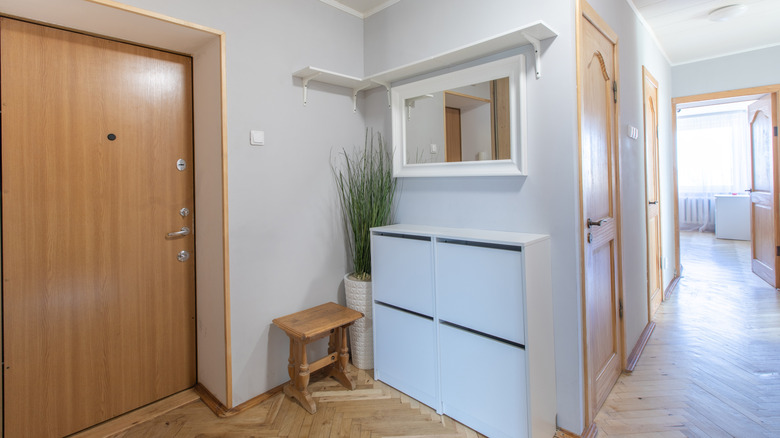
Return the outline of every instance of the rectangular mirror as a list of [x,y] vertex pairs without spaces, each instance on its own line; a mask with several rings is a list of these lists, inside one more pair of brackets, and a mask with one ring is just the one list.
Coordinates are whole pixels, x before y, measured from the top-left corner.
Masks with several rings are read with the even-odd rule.
[[524,136],[524,56],[518,55],[394,87],[392,91],[392,115],[395,176],[454,176],[525,175]]

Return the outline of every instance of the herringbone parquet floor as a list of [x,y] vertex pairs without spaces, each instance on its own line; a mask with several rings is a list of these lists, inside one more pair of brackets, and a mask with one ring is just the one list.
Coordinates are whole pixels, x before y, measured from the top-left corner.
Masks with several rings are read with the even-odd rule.
[[780,437],[780,293],[750,272],[749,243],[715,239],[711,233],[685,232],[681,234],[684,275],[677,289],[668,301],[664,302],[655,316],[656,327],[633,373],[621,376],[596,419],[600,436],[653,437]]
[[194,401],[145,423],[136,426],[113,436],[117,438],[222,437],[306,437],[319,438],[352,437],[357,438],[394,437],[485,438],[445,416],[439,416],[434,411],[384,384],[373,380],[370,372],[361,371],[351,367],[351,375],[356,378],[357,387],[355,391],[348,391],[332,378],[321,379],[310,384],[310,389],[318,407],[317,414],[311,415],[289,398],[280,393],[263,403],[237,415],[227,418],[217,418],[201,400]]

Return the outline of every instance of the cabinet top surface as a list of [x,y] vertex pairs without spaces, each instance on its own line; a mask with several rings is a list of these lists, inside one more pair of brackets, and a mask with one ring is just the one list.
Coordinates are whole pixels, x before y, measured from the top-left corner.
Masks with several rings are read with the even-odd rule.
[[381,232],[400,234],[427,236],[433,236],[439,238],[445,238],[460,239],[492,243],[503,244],[528,245],[549,239],[549,235],[499,231],[458,228],[450,228],[433,226],[400,224],[371,228],[372,233]]

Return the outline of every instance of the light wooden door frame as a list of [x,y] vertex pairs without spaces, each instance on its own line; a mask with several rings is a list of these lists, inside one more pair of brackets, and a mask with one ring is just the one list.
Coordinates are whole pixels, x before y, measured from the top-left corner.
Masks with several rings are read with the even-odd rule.
[[[182,263],[176,260],[176,251],[194,251],[194,235],[166,240],[166,233],[194,226],[192,215],[179,215],[179,208],[194,210],[191,58],[180,55],[11,19],[2,18],[3,74],[3,128],[3,270],[5,395],[15,402],[7,404],[6,430],[44,435],[73,433],[193,386],[196,378],[195,337],[195,258]],[[29,135],[45,127],[64,134],[60,142]],[[188,167],[179,172],[171,163],[184,158]]]
[[[57,23],[56,27],[66,28],[121,41],[134,42],[142,45],[189,54],[193,57],[195,148],[197,166],[195,199],[200,211],[199,228],[196,244],[199,251],[197,270],[198,319],[204,327],[215,334],[207,344],[198,339],[198,383],[213,393],[215,401],[226,409],[233,408],[231,342],[228,208],[227,141],[226,39],[223,31],[109,0],[68,0],[68,7],[75,13],[64,16],[55,12],[66,0],[43,0],[32,2],[25,0],[6,0],[0,8],[0,15],[25,18],[41,23]],[[203,357],[216,358],[212,363],[201,363]],[[131,27],[119,25],[132,21],[139,25]]]
[[642,71],[644,120],[644,139],[646,214],[647,273],[648,277],[647,295],[648,321],[652,321],[655,312],[663,299],[663,273],[661,261],[663,257],[661,215],[659,149],[658,118],[659,103],[658,98],[658,82],[644,65]]
[[[608,134],[612,138],[611,155],[609,161],[613,199],[612,212],[614,219],[609,226],[615,227],[612,273],[611,277],[613,297],[611,297],[614,314],[609,316],[612,326],[611,330],[613,346],[615,353],[614,360],[620,361],[616,366],[621,370],[625,367],[624,328],[622,317],[622,265],[619,170],[619,102],[616,82],[619,75],[618,36],[585,0],[581,0],[576,3],[577,77],[579,187],[580,251],[581,308],[583,325],[582,329],[584,397],[583,404],[586,433],[590,434],[596,432],[593,422],[598,410],[597,390],[590,381],[590,362],[589,329],[587,299],[586,256],[588,247],[584,199],[583,170],[583,134],[582,130],[583,116],[585,109],[584,102],[583,63],[590,61],[583,59],[585,26],[588,22],[612,44],[612,64],[609,68],[612,72],[615,89],[615,100],[611,113],[611,130]],[[607,69],[602,60],[602,72],[607,75]]]
[[[680,257],[679,200],[678,190],[677,137],[676,115],[678,106],[696,103],[710,102],[714,104],[725,101],[733,101],[746,100],[766,94],[775,93],[774,103],[773,125],[776,129],[780,122],[780,116],[776,110],[780,105],[780,84],[771,85],[686,96],[672,98],[672,125],[673,136],[672,153],[674,158],[673,173],[674,214],[675,230],[675,279],[682,275],[682,267]],[[775,186],[774,194],[775,246],[780,246],[780,193],[780,156],[778,149],[778,137],[774,135],[773,161],[773,179]],[[780,277],[779,263],[777,256],[775,268],[776,277]],[[780,278],[776,278],[776,285],[780,285]]]

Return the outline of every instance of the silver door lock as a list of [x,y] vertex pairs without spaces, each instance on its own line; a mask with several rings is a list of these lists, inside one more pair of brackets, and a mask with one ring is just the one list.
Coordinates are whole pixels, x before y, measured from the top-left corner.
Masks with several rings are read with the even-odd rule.
[[178,159],[176,163],[176,166],[179,171],[183,171],[186,169],[187,165],[185,160],[183,159]]
[[187,251],[180,251],[177,255],[177,259],[178,261],[183,262],[187,261],[190,257],[190,253]]

